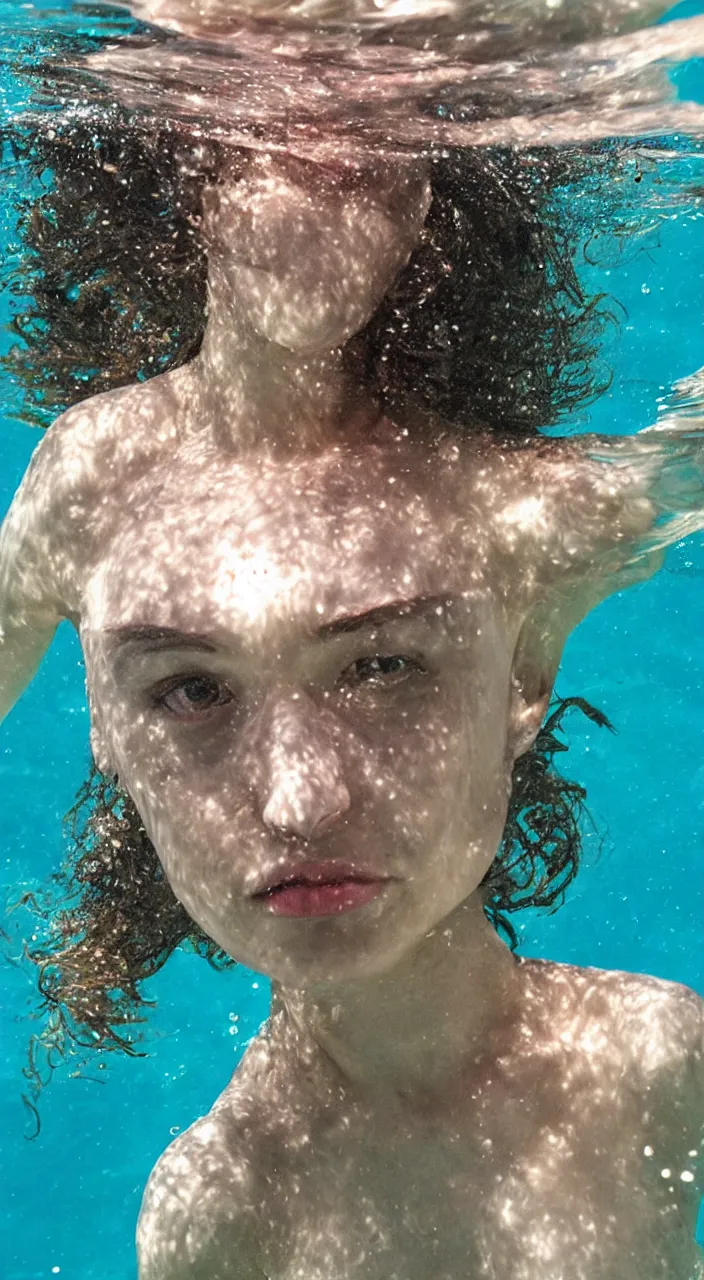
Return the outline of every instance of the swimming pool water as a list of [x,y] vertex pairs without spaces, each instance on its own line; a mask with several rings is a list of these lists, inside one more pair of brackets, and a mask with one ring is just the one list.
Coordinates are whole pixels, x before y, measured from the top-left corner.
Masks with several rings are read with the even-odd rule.
[[[704,733],[704,540],[700,537],[673,549],[657,580],[609,600],[581,625],[568,647],[557,684],[558,693],[583,695],[606,711],[618,731],[614,737],[573,716],[565,772],[585,783],[605,845],[599,857],[599,836],[587,833],[585,865],[562,908],[553,917],[530,916],[521,925],[521,951],[571,962],[649,972],[704,990]],[[42,1132],[35,1142],[25,1140],[33,1127],[21,1101],[23,1068],[36,998],[27,966],[4,964],[0,973],[4,1025],[0,1060],[0,1124],[4,1137],[0,1204],[2,1280],[35,1280],[57,1274],[64,1280],[134,1280],[133,1230],[145,1178],[170,1137],[207,1109],[227,1081],[244,1043],[267,1013],[267,983],[244,970],[217,975],[195,957],[179,953],[150,986],[156,1000],[144,1059],[126,1060],[110,1055],[82,1078],[71,1079],[71,1066],[60,1069],[41,1101]],[[613,386],[580,426],[593,430],[631,432],[654,420],[658,399],[675,379],[704,365],[704,214],[669,218],[651,237],[613,253],[592,271],[594,287],[608,289],[626,310],[605,354],[614,372]],[[56,870],[65,846],[59,823],[88,767],[87,718],[79,647],[65,626],[35,681],[4,727],[0,744],[0,832],[6,895],[11,898]],[[0,429],[0,499],[6,507],[38,436],[9,416]],[[694,64],[677,73],[687,80],[687,96],[704,97],[704,71]],[[8,954],[19,957],[25,916],[8,916]],[[704,5],[689,3],[682,10],[704,13]],[[6,85],[5,103],[12,105],[13,86]],[[13,7],[2,5],[0,27]]]

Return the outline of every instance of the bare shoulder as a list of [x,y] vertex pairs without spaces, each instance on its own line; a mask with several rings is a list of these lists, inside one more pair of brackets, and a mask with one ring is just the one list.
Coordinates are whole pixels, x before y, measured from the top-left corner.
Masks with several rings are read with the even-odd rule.
[[34,455],[32,466],[34,470],[51,471],[53,477],[76,487],[100,476],[105,480],[116,465],[121,467],[145,455],[150,455],[172,442],[181,430],[184,407],[188,404],[190,371],[185,367],[143,383],[133,384],[95,396],[72,407],[59,417],[46,432]]
[[285,1187],[291,1151],[301,1146],[301,1124],[307,1133],[305,1114],[298,1115],[299,1088],[291,1089],[295,1079],[278,1056],[272,1056],[268,1023],[250,1044],[232,1079],[207,1116],[199,1120],[171,1144],[155,1166],[145,1192],[138,1227],[139,1280],[262,1280],[281,1271],[290,1254],[291,1230]]
[[693,990],[685,985],[651,976],[616,970],[605,970],[539,961],[529,961],[530,977],[545,987],[557,1020],[564,1022],[563,1034],[573,1037],[576,1043],[589,1043],[593,1050],[601,1044],[607,1052],[617,1048],[622,1062],[629,1065],[647,1082],[662,1077],[689,1079],[698,1077],[701,1087],[704,1082],[704,1000]]
[[261,1189],[244,1107],[240,1123],[231,1105],[222,1106],[222,1098],[209,1115],[199,1120],[170,1145],[154,1167],[144,1195],[137,1232],[140,1280],[262,1280],[266,1273],[257,1265],[261,1215]]
[[58,612],[65,616],[75,594],[74,579],[101,544],[137,482],[164,456],[172,456],[182,428],[183,406],[188,403],[187,369],[180,369],[141,385],[132,385],[97,396],[70,408],[50,427],[38,444],[3,526],[3,554],[5,563],[22,562],[24,589],[31,575],[40,584],[32,593],[57,597]]

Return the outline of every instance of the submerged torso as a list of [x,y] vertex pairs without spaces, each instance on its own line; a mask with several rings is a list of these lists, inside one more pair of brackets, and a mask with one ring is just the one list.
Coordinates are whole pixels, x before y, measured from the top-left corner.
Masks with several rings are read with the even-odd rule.
[[261,1273],[273,1280],[562,1280],[693,1280],[704,1275],[704,1264],[693,1235],[696,1216],[696,1148],[693,1078],[698,1010],[696,998],[684,989],[650,979],[525,961],[527,1016],[517,1040],[498,1059],[476,1063],[441,1102],[387,1098],[383,1106],[347,1091],[314,1065],[297,1078],[267,1060],[268,1041],[259,1039],[212,1113],[172,1147],[155,1173],[142,1226],[142,1247],[148,1252],[150,1234],[168,1230],[169,1206],[154,1207],[172,1177],[188,1178],[187,1238],[196,1277],[200,1250],[207,1250],[209,1280],[237,1278],[238,1222],[246,1217]]

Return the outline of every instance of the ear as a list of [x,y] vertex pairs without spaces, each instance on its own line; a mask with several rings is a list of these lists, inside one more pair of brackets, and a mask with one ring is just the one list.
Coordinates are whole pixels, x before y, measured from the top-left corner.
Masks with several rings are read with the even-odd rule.
[[511,688],[507,745],[511,763],[528,751],[534,742],[547,712],[565,639],[559,635],[550,624],[550,618],[540,610],[526,620],[521,629],[514,654],[511,676]]
[[[520,627],[514,653],[511,674],[511,702],[509,718],[508,747],[511,759],[515,760],[533,745],[547,712],[564,647],[572,631],[592,608],[610,594],[635,581],[633,566],[627,572],[578,576],[576,581],[559,577],[543,587],[539,596],[529,607]],[[646,575],[639,566],[638,576],[648,576],[653,569],[649,567]]]
[[100,773],[108,777],[117,777],[117,771],[108,748],[106,738],[101,725],[99,716],[91,700],[89,698],[91,719],[90,740],[91,750],[94,762]]
[[616,570],[607,564],[591,564],[582,577],[553,580],[523,620],[515,648],[511,676],[512,685],[508,745],[511,758],[515,760],[533,745],[547,711],[565,644],[574,628],[590,611],[610,595],[638,582],[646,580],[660,567],[663,557],[662,551],[652,551]]

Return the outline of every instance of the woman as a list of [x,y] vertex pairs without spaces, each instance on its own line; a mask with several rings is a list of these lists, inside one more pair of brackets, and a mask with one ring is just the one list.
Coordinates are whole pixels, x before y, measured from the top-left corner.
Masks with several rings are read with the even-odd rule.
[[[97,814],[79,872],[86,894],[53,954],[42,957],[44,990],[101,1039],[137,997],[136,985],[184,934],[272,977],[273,1013],[212,1112],[169,1148],[150,1179],[139,1229],[140,1273],[144,1280],[492,1276],[516,1280],[704,1275],[692,1236],[701,1116],[701,1004],[691,991],[653,979],[515,959],[489,920],[521,883],[510,856],[516,844],[547,870],[533,895],[556,896],[569,870],[570,795],[523,785],[567,634],[599,599],[656,569],[662,547],[701,521],[701,445],[694,436],[650,434],[631,441],[545,440],[534,432],[576,388],[553,371],[589,339],[577,290],[566,300],[566,262],[535,198],[541,181],[559,181],[548,159],[452,155],[438,164],[353,173],[267,158],[223,162],[198,203],[199,237],[208,254],[209,322],[198,356],[171,373],[82,402],[57,421],[42,442],[3,529],[0,676],[4,710],[23,688],[61,616],[78,625],[86,657],[94,754],[109,796],[117,778],[123,798]],[[503,834],[512,802],[512,841]]]

